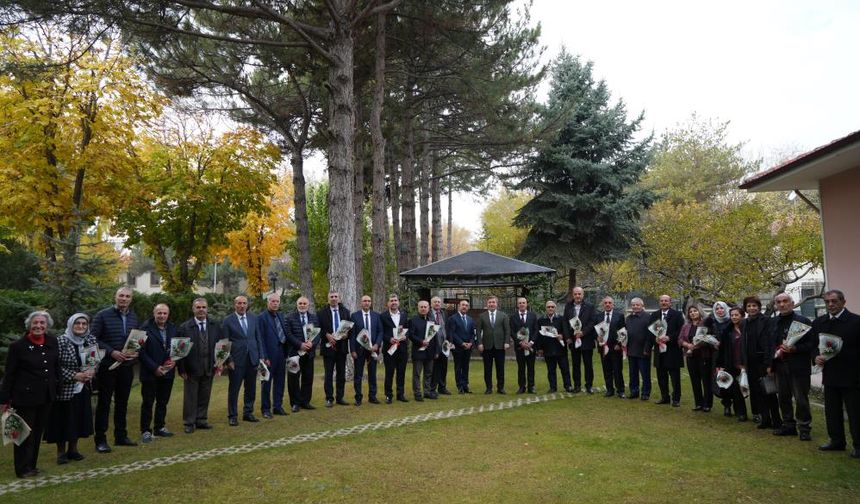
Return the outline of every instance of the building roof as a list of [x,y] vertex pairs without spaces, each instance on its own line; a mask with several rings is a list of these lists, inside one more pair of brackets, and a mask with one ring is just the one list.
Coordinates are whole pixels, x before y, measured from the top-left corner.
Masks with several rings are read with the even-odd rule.
[[545,275],[554,274],[556,270],[488,252],[473,250],[420,267],[400,273],[400,276],[407,279],[411,278],[434,277],[440,278],[479,277],[483,278],[516,275]]
[[820,180],[860,165],[860,129],[846,136],[819,147],[788,161],[747,178],[739,187],[754,192],[801,190],[818,190]]

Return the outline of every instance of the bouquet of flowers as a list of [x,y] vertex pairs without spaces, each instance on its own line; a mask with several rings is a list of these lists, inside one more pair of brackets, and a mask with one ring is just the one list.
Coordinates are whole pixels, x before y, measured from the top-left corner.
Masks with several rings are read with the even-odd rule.
[[667,345],[665,341],[659,341],[660,339],[666,337],[667,327],[664,321],[659,319],[649,325],[648,329],[658,340],[657,342],[660,354],[667,351]]
[[745,369],[743,369],[740,374],[738,378],[738,384],[742,394],[745,398],[749,396],[750,391],[748,377]]
[[216,375],[219,376],[222,374],[224,364],[230,355],[232,343],[226,337],[217,341],[215,345],[214,370]]
[[269,381],[270,377],[270,372],[264,361],[260,360],[257,367],[257,378],[261,381]]
[[299,356],[297,355],[288,358],[286,362],[288,373],[295,374],[299,373],[300,369]]
[[11,442],[19,446],[25,441],[30,434],[31,430],[28,424],[15,412],[14,408],[8,408],[0,418],[0,425],[2,425],[3,446],[7,445]]
[[401,327],[393,329],[393,339],[395,339],[395,343],[391,345],[388,351],[388,355],[393,355],[399,347],[400,343],[406,340],[406,335],[409,329]]
[[553,338],[558,340],[560,344],[564,345],[563,335],[558,333],[557,329],[553,326],[542,326],[539,331],[539,334],[548,337]]
[[81,354],[82,370],[85,371],[97,369],[104,356],[104,350],[101,349],[95,344],[82,348]]
[[[354,323],[350,321],[341,321],[339,326],[335,333],[332,336],[335,341],[340,341],[346,338],[349,332],[353,328]],[[326,343],[326,348],[331,348],[332,344],[330,343]]]
[[715,381],[719,388],[724,389],[728,389],[732,385],[734,380],[731,374],[721,368],[716,374],[716,378]]
[[[575,316],[568,321],[572,329],[573,334],[582,331],[582,323],[579,317]],[[574,348],[580,348],[582,344],[581,337],[575,337]]]
[[[441,326],[428,321],[426,325],[424,338],[423,341],[425,345],[429,344],[433,339]],[[417,350],[424,351],[427,347],[421,347]]]
[[617,331],[617,341],[620,346],[621,344],[623,359],[627,360],[627,352],[628,334],[626,328],[622,328]]
[[[121,351],[124,355],[133,355],[139,352],[142,347],[145,343],[148,337],[147,333],[144,331],[136,329],[132,329]],[[113,370],[119,367],[123,361],[115,361],[109,368],[109,370]]]
[[171,339],[170,351],[168,359],[165,361],[164,365],[169,365],[173,364],[177,361],[188,356],[193,345],[190,338],[186,337],[177,337]]
[[450,355],[452,349],[453,350],[455,346],[452,342],[447,339],[443,341],[442,346],[442,353],[447,359]]
[[[842,350],[843,341],[841,337],[826,333],[819,333],[819,355],[825,359],[826,361],[836,356]],[[816,374],[822,372],[823,366],[816,364],[812,369],[812,374]]]
[[[791,322],[791,324],[783,344],[787,347],[794,347],[807,333],[811,328],[811,326],[796,320]],[[780,359],[783,353],[781,349],[777,349],[773,358]]]
[[370,352],[373,359],[378,360],[378,353],[373,351],[373,344],[368,332],[367,329],[362,329],[356,337],[358,344],[369,352]]
[[[313,341],[319,334],[321,330],[319,327],[315,327],[313,323],[308,323],[303,326],[303,330],[304,338],[305,342]],[[297,352],[299,356],[304,356],[307,352],[300,348]]]
[[707,333],[708,329],[703,326],[697,327],[696,333],[692,340],[693,345],[697,347],[705,345],[709,345],[715,348],[719,348],[719,342],[716,337],[712,335]]
[[[529,343],[529,336],[529,331],[527,327],[523,327],[516,333],[516,338],[519,343],[525,342]],[[530,350],[528,349],[524,349],[524,356],[530,356]],[[529,349],[532,346],[529,344]]]
[[603,321],[596,325],[595,324],[595,329],[597,336],[597,341],[599,345],[603,347],[603,356],[607,355],[609,350],[608,343],[610,330],[610,326],[605,322],[607,321]]

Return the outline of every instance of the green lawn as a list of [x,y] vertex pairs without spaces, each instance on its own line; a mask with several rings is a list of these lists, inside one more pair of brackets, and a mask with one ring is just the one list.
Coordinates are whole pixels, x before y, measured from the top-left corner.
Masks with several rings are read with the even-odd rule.
[[[815,447],[826,440],[822,409],[813,408],[813,443],[775,437],[721,415],[717,410],[707,414],[690,412],[691,395],[687,389],[679,409],[649,403],[583,395],[508,409],[239,454],[218,456],[205,460],[4,495],[12,502],[102,502],[157,502],[190,496],[201,502],[267,498],[305,502],[534,502],[690,502],[787,502],[856,502],[860,483],[860,460],[850,459],[846,453],[819,453]],[[456,395],[433,401],[326,408],[230,428],[226,421],[226,377],[218,380],[209,417],[216,429],[160,440],[134,448],[117,448],[109,455],[95,454],[90,439],[82,444],[87,460],[56,467],[53,445],[42,445],[40,466],[48,476],[332,429],[431,412],[495,403],[515,397],[516,365],[507,363],[508,396]],[[169,412],[168,427],[179,432],[182,386],[177,382]],[[10,447],[0,462],[0,485],[14,481]],[[139,389],[133,389],[130,426],[138,425]],[[471,380],[474,389],[483,390],[480,362],[474,361]],[[545,365],[537,363],[538,392],[546,392]],[[322,377],[318,377],[314,403],[323,406]]]

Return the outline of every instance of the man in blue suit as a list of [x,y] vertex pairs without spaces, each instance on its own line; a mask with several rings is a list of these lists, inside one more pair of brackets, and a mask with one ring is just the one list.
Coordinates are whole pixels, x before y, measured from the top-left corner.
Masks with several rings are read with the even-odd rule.
[[[362,403],[362,382],[365,364],[367,364],[368,388],[369,403],[379,404],[377,397],[377,381],[376,377],[377,361],[371,354],[381,352],[383,334],[380,315],[371,310],[372,300],[370,296],[364,295],[361,299],[361,310],[357,311],[351,315],[351,319],[354,324],[352,334],[350,338],[351,355],[354,361],[354,377],[355,405],[359,407]],[[369,351],[357,342],[357,334],[366,329],[371,339],[372,351]]]
[[222,324],[222,330],[231,343],[230,357],[226,366],[230,369],[229,376],[228,401],[228,419],[230,427],[238,425],[238,415],[237,406],[239,390],[244,381],[244,392],[243,421],[255,422],[259,421],[253,414],[256,391],[256,369],[260,360],[265,360],[266,353],[262,347],[257,317],[252,313],[247,312],[248,302],[246,296],[237,296],[234,300],[234,312],[226,317]]
[[[168,437],[174,435],[165,428],[167,407],[171,394],[175,376],[174,362],[167,362],[170,355],[171,341],[177,334],[176,326],[168,321],[170,310],[166,304],[160,303],[153,308],[153,318],[144,323],[141,329],[146,331],[148,337],[139,354],[140,366],[139,378],[141,385],[142,402],[141,406],[140,427],[143,443],[152,442],[153,436]],[[151,428],[151,422],[153,418],[153,404],[155,405],[154,432]]]
[[289,344],[287,338],[289,331],[284,314],[280,310],[280,296],[276,293],[270,293],[267,298],[267,309],[258,314],[258,329],[263,352],[268,360],[270,379],[261,383],[261,408],[263,418],[272,419],[274,415],[288,415],[283,406],[286,380],[286,350]]
[[473,347],[477,342],[474,322],[468,313],[470,306],[469,302],[465,300],[460,300],[457,314],[447,318],[446,331],[454,344],[455,380],[459,394],[471,393],[469,386],[469,366]]
[[309,310],[309,298],[302,296],[296,300],[297,310],[287,315],[286,320],[289,331],[287,335],[288,344],[287,351],[287,358],[299,354],[299,372],[287,374],[288,390],[292,412],[297,413],[301,409],[312,410],[316,408],[311,404],[313,386],[314,360],[316,349],[320,340],[320,334],[311,341],[305,341],[304,328],[306,324],[312,324],[316,327],[320,327],[318,316]]

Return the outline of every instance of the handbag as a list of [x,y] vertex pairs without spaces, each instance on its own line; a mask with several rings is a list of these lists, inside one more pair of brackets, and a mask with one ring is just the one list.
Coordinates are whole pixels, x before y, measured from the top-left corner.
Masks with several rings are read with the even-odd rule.
[[776,381],[773,376],[765,376],[761,378],[760,377],[759,381],[761,388],[766,395],[772,395],[776,394],[778,389]]

